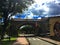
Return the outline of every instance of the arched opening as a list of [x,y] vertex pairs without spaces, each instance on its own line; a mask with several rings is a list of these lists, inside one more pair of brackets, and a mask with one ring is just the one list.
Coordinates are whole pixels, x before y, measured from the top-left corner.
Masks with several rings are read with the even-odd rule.
[[55,36],[59,38],[60,40],[60,22],[56,22],[54,25],[54,30]]
[[19,32],[22,34],[34,34],[34,27],[31,25],[23,25],[19,28]]

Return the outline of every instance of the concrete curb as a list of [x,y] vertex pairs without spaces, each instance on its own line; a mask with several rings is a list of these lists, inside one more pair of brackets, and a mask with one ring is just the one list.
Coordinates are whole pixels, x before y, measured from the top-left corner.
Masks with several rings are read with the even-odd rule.
[[48,42],[55,45],[60,45],[60,42],[50,39],[46,38],[39,37],[39,39],[40,39],[44,41]]
[[28,39],[27,38],[26,36],[26,40],[28,41],[29,45],[30,45],[30,43]]

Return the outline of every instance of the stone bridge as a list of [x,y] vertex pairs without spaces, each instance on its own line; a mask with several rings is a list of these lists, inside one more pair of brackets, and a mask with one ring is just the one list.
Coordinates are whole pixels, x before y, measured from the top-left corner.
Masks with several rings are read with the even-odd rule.
[[[38,21],[34,20],[29,20],[31,19],[27,20],[23,19],[24,20],[17,19],[13,19],[15,20],[11,21],[12,26],[11,27],[12,30],[19,30],[21,26],[28,25],[32,26],[35,30],[34,31],[36,34],[37,32],[38,31],[41,20],[36,20]],[[33,31],[33,30],[32,29],[32,31]]]
[[12,21],[12,25],[17,28],[19,28],[24,25],[30,25],[36,28],[37,27],[38,27],[41,21],[42,20],[37,20],[27,19],[29,20],[25,19],[27,20],[23,19],[15,19]]
[[40,22],[30,21],[13,21],[12,24],[13,28],[19,30],[21,26],[27,25],[31,25],[35,30],[37,30]]
[[[40,31],[41,33],[40,26],[41,22],[45,21],[47,20],[29,20],[31,19],[27,20],[23,19],[24,20],[17,19],[13,19],[15,20],[11,21],[12,27],[11,25],[12,30],[19,30],[21,26],[28,25],[30,25],[35,29],[34,32],[37,33]],[[46,29],[41,28],[44,30]]]

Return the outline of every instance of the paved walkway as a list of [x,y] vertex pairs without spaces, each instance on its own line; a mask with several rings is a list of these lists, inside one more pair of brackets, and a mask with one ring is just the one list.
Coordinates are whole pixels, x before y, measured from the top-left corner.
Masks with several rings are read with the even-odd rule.
[[27,37],[28,41],[29,39],[30,45],[55,45],[53,44],[40,39],[37,37]]
[[19,37],[15,40],[17,41],[12,44],[13,45],[29,45],[29,43],[25,37]]
[[[45,38],[47,37],[34,37],[30,38],[32,37],[27,37],[27,39],[23,36],[27,36],[25,35],[21,34],[23,35],[19,35],[23,37],[19,37],[15,40],[17,41],[12,44],[13,45],[28,45],[32,44],[30,45],[43,45],[41,44],[46,45],[44,44],[49,45],[60,45],[60,42],[49,38],[50,37]],[[29,42],[27,40],[28,38]],[[30,43],[30,44],[29,44],[29,43]]]
[[48,38],[39,37],[40,39],[51,43],[56,45],[60,45],[60,41],[55,40]]

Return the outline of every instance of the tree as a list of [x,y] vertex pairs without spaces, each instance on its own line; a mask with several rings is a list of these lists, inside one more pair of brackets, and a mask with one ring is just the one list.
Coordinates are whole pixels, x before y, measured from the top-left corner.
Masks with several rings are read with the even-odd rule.
[[8,22],[8,17],[9,13],[12,13],[12,15],[16,13],[17,12],[22,12],[22,9],[25,9],[29,3],[30,5],[32,1],[33,3],[33,0],[0,0],[0,12],[4,14],[2,15],[4,19],[4,26],[3,27],[1,39],[3,39],[4,33],[5,35],[6,28],[8,24],[9,20]]

